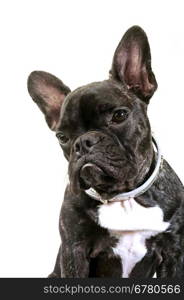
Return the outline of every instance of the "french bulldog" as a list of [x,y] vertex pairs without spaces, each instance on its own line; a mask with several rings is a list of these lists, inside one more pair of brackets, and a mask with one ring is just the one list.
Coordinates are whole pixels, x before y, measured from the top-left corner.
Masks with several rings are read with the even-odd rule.
[[49,73],[41,71],[33,71],[28,78],[28,90],[31,96],[45,116],[46,121],[50,129],[54,131],[65,156],[69,163],[68,173],[69,177],[69,183],[66,189],[61,211],[59,223],[61,238],[61,244],[54,269],[49,277],[82,278],[86,277],[163,278],[184,277],[184,189],[180,180],[167,162],[161,157],[159,147],[152,134],[147,114],[148,104],[158,86],[151,65],[151,58],[149,42],[145,33],[139,26],[133,26],[124,35],[116,49],[113,59],[109,79],[99,82],[94,82],[71,91],[62,81]]

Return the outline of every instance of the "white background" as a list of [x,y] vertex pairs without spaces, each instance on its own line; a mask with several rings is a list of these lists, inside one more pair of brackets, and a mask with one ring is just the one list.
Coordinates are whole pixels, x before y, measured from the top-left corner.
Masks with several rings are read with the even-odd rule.
[[114,0],[106,1],[92,0],[51,0],[11,1],[1,1],[0,14],[0,125],[1,132],[0,141],[0,206],[0,277],[45,277],[52,271],[60,241],[58,230],[58,219],[67,173],[67,165],[54,135],[47,126],[42,115],[27,93],[26,84],[28,74],[33,70],[43,70],[51,72],[60,78],[73,89],[90,82],[107,79],[114,51],[124,32],[132,25],[139,25],[143,27],[149,37],[152,53],[152,64],[159,86],[158,90],[152,99],[149,108],[149,115],[153,129],[160,143],[165,157],[174,168],[184,182],[184,160],[183,156],[184,146],[183,137],[184,117],[184,9],[182,5],[183,1],[131,0],[122,1]]

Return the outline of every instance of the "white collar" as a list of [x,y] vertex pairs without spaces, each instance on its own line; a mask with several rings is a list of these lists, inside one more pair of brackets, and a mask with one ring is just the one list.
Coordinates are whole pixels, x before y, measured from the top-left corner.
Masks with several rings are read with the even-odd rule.
[[154,170],[148,179],[143,184],[131,191],[123,193],[121,193],[117,195],[112,198],[108,199],[103,199],[100,195],[100,194],[96,192],[93,188],[91,188],[85,191],[87,195],[94,199],[99,201],[105,204],[112,202],[118,202],[127,200],[131,198],[134,198],[146,192],[152,185],[155,181],[158,175],[159,171],[162,166],[163,161],[163,157],[161,154],[161,152],[157,142],[156,141],[154,137],[152,137],[152,141],[157,151],[157,160],[156,165]]

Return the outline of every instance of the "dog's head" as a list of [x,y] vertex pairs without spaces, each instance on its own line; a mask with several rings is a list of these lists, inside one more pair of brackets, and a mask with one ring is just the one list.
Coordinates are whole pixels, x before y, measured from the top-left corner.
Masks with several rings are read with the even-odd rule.
[[92,187],[104,197],[109,197],[117,193],[128,191],[141,184],[149,170],[153,159],[153,151],[151,137],[150,127],[147,115],[147,106],[149,101],[157,87],[156,80],[151,68],[151,60],[150,49],[146,34],[140,27],[134,26],[127,31],[120,42],[115,52],[110,73],[110,79],[100,82],[95,82],[77,89],[72,92],[63,82],[54,76],[48,73],[39,71],[32,72],[28,79],[28,89],[31,96],[44,114],[48,125],[51,129],[55,131],[65,156],[69,161],[69,174],[71,186],[75,192]]

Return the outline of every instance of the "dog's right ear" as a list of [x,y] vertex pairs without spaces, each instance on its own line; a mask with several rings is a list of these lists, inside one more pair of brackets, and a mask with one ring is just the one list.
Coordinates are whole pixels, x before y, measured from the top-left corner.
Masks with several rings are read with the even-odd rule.
[[153,72],[151,66],[151,56],[149,43],[145,32],[138,26],[133,26],[125,33],[116,50],[114,56],[112,66],[110,73],[114,79],[119,81],[126,85],[129,90],[131,91],[147,104],[157,88],[157,83]]
[[40,110],[44,113],[46,121],[50,129],[54,131],[56,130],[59,119],[61,107],[66,96],[70,91],[70,90],[67,86],[63,84],[63,82],[53,75],[49,73],[41,71],[34,71],[29,75],[27,84],[29,93],[35,103],[39,106]]

